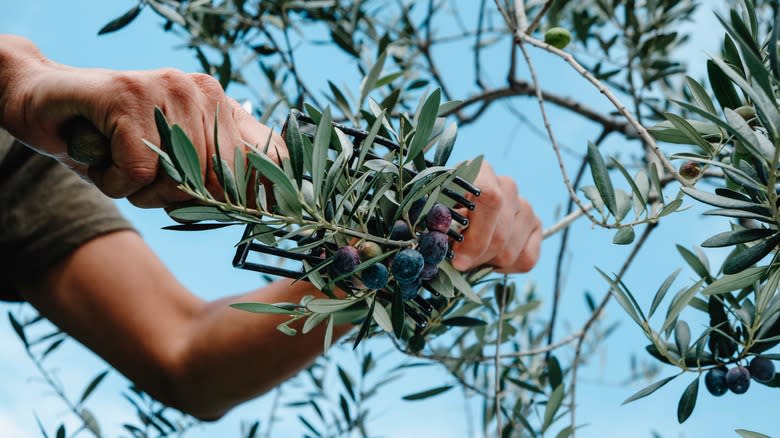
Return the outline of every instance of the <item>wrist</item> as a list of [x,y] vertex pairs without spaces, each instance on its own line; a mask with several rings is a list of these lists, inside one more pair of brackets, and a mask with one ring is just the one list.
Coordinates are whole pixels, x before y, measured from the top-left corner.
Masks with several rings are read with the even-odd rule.
[[14,35],[0,35],[0,126],[9,128],[13,135],[13,130],[15,123],[12,124],[13,114],[23,113],[25,101],[28,100],[29,90],[35,88],[32,84],[50,62],[45,58],[37,47],[28,39]]

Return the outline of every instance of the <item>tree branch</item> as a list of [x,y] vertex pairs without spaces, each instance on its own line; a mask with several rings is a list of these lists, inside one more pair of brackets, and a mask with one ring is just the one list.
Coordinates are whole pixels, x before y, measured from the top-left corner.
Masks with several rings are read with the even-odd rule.
[[[460,123],[472,121],[478,117],[492,103],[503,98],[515,96],[535,97],[537,89],[531,83],[521,80],[517,80],[504,87],[491,89],[472,96],[464,100],[458,105],[441,115],[445,116],[455,114],[466,108],[478,104],[482,105],[474,115],[465,118]],[[636,137],[636,132],[628,123],[609,117],[586,105],[571,98],[542,90],[542,96],[544,100],[580,115],[589,120],[601,125],[606,129],[620,133],[630,138]]]

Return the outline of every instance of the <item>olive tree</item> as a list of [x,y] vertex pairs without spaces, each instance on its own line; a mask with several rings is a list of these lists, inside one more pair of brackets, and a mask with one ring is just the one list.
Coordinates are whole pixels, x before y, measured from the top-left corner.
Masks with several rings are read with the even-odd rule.
[[[627,397],[627,403],[649,395],[675,378],[691,381],[679,398],[676,417],[681,424],[693,413],[702,379],[711,395],[745,392],[751,383],[777,387],[772,350],[780,340],[780,265],[775,261],[780,222],[778,178],[780,130],[777,4],[767,1],[740,0],[718,15],[722,50],[707,60],[704,81],[689,76],[679,49],[691,36],[679,30],[699,8],[713,6],[696,0],[478,0],[467,6],[458,1],[226,0],[142,0],[98,31],[102,34],[121,30],[142,13],[158,14],[164,31],[176,33],[206,73],[216,76],[227,91],[240,90],[261,121],[283,125],[290,157],[278,165],[264,157],[262,145],[249,145],[232,168],[220,157],[213,157],[225,197],[214,197],[190,171],[187,136],[157,113],[162,145],[152,145],[168,175],[203,205],[171,211],[172,218],[189,222],[172,229],[201,230],[230,225],[251,225],[240,244],[255,241],[304,256],[303,277],[324,292],[299,303],[240,303],[235,307],[257,313],[279,313],[304,322],[303,331],[340,321],[354,322],[355,328],[337,348],[370,344],[392,346],[397,368],[378,367],[377,349],[358,348],[360,366],[354,374],[325,355],[288,384],[305,388],[305,397],[283,396],[297,411],[302,433],[311,436],[373,435],[366,402],[381,396],[383,387],[418,364],[434,364],[450,374],[450,381],[410,391],[405,400],[429,399],[457,387],[481,403],[476,418],[490,436],[573,436],[588,421],[577,416],[579,369],[607,342],[614,328],[603,314],[613,302],[637,325],[637,340],[644,333],[647,357],[657,364],[634,372],[636,379],[674,373]],[[414,289],[425,299],[404,301],[402,273],[393,267],[378,284],[367,272],[395,257],[394,267],[406,249],[423,247],[425,215],[439,204],[453,208],[467,188],[479,166],[479,160],[447,165],[458,135],[500,105],[544,140],[559,171],[562,186],[559,219],[544,230],[544,239],[556,239],[557,263],[551,288],[541,291],[487,268],[461,273],[439,258],[438,273]],[[678,279],[679,270],[661,275],[656,285],[625,283],[624,276],[658,225],[674,215],[699,220],[684,207],[698,202],[713,207],[704,214],[725,217],[721,230],[699,246],[732,248],[721,266],[711,266],[704,250],[677,245],[676,252],[696,275],[695,282]],[[623,264],[598,267],[603,294],[584,293],[589,316],[561,331],[560,314],[568,250],[572,225],[581,220],[614,233],[604,246],[626,245]],[[132,387],[127,394],[139,416],[124,427],[134,437],[182,433],[193,424]],[[333,77],[324,88],[301,71],[300,54],[318,46],[335,51],[357,80],[345,84]],[[544,86],[536,68],[541,57],[572,71],[608,105],[578,100]],[[65,338],[60,332],[32,341],[24,334],[39,318],[10,318],[41,374],[49,376],[44,360]],[[549,111],[561,111],[594,127],[595,136],[575,145],[561,145]],[[105,374],[99,374],[76,401],[67,398],[56,381],[48,380],[89,432],[100,436],[98,421],[83,405]],[[441,65],[440,48],[457,46],[459,68],[470,71],[471,84],[456,83]],[[338,252],[356,241],[373,243],[379,250],[363,257]],[[537,127],[514,103],[534,100],[543,128]],[[247,438],[271,433],[263,418],[241,431]],[[685,321],[700,311],[710,324],[698,333]],[[599,148],[611,138],[621,139],[621,153],[611,156]],[[273,182],[273,194],[248,177],[255,170]],[[413,231],[403,239],[392,231],[399,219]],[[338,300],[330,291],[347,281],[351,293]],[[322,384],[328,372],[338,373],[339,388]],[[278,328],[295,342],[296,329],[284,322]],[[764,436],[741,429],[742,436]],[[393,144],[377,147],[380,138]],[[326,335],[324,350],[334,341]]]

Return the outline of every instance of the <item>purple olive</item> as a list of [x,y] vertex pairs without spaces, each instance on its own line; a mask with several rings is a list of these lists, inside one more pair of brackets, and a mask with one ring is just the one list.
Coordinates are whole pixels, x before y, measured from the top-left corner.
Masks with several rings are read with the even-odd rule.
[[445,233],[449,230],[452,220],[450,210],[442,204],[436,203],[428,212],[426,218],[426,225],[430,231],[437,231]]

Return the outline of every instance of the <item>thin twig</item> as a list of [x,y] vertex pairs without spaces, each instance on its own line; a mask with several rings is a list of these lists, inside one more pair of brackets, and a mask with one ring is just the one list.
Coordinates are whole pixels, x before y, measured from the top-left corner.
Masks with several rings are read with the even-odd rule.
[[[501,354],[499,359],[504,359],[534,356],[549,352],[571,343],[580,338],[582,332],[578,331],[571,334],[567,337],[553,344],[537,348]],[[414,356],[421,359],[425,359],[442,362],[450,361],[466,363],[488,362],[494,360],[494,357],[481,355],[468,357],[459,357],[443,355],[434,355],[414,354]],[[408,354],[409,352],[401,350]]]
[[[551,313],[547,338],[547,345],[552,344],[554,337],[554,331],[557,319],[559,302],[562,294],[562,273],[563,261],[568,242],[569,233],[570,229],[567,224],[563,226],[564,231],[561,238],[559,250],[556,263],[553,291],[553,302],[551,308]],[[587,164],[587,158],[583,157],[580,166],[574,179],[573,185],[576,191],[584,175]],[[581,215],[581,210],[572,211],[574,206],[571,198],[567,204],[567,215],[564,219],[568,218],[575,214]],[[610,132],[605,128],[594,143],[598,147],[606,139]],[[577,218],[575,216],[571,221]],[[549,352],[546,357],[549,358]]]
[[547,0],[543,6],[541,10],[536,16],[529,26],[525,30],[520,26],[519,30],[530,36],[538,26],[545,15],[553,4],[554,0]]
[[497,437],[501,437],[502,428],[501,405],[501,384],[500,386],[501,360],[500,348],[502,341],[502,330],[504,323],[504,313],[506,302],[508,274],[504,274],[503,277],[501,299],[498,305],[499,312],[497,326],[497,333],[496,346],[494,360],[494,399],[496,413],[497,427]]
[[[543,239],[546,239],[554,235],[560,231],[566,229],[570,224],[583,215],[583,211],[579,209],[574,211],[573,211],[564,217],[560,219],[557,223],[549,227],[543,231],[542,236]],[[593,208],[593,204],[586,204],[585,207],[587,211]]]
[[640,137],[652,150],[661,162],[668,173],[683,186],[690,187],[690,182],[679,175],[672,163],[668,160],[656,142],[641,123],[639,123],[636,119],[621,101],[600,81],[596,78],[580,64],[570,54],[521,32],[515,32],[516,38],[516,43],[526,42],[536,47],[547,51],[560,57],[570,65],[583,77],[596,87],[596,89],[606,97],[626,120],[636,131]]
[[[525,4],[524,0],[515,0],[515,14],[514,14],[516,22],[517,28],[521,30],[525,29],[528,22],[526,13],[525,8]],[[547,0],[551,2],[553,0]]]
[[570,181],[553,129],[545,108],[544,100],[539,83],[535,67],[527,51],[521,41],[518,45],[529,69],[534,87],[536,90],[536,96],[545,127],[547,131],[553,150],[556,156],[564,183],[571,199],[579,208],[581,212],[591,220],[594,224],[598,224],[602,222],[591,215],[586,207],[578,197]]
[[475,77],[476,84],[479,88],[484,90],[486,88],[484,82],[482,81],[481,58],[482,41],[481,43],[484,21],[484,15],[487,0],[481,0],[477,22],[477,26],[474,50],[474,61]]
[[[572,362],[571,371],[570,398],[571,409],[570,412],[571,424],[574,436],[576,429],[576,387],[578,367],[583,344],[589,330],[602,314],[604,309],[612,297],[611,290],[608,290],[597,307],[593,312],[582,328],[581,333],[575,348],[575,354]],[[657,223],[649,223],[639,238],[621,267],[615,279],[616,283],[620,283],[622,278],[634,260],[639,251],[644,244],[651,233],[656,227]]]

